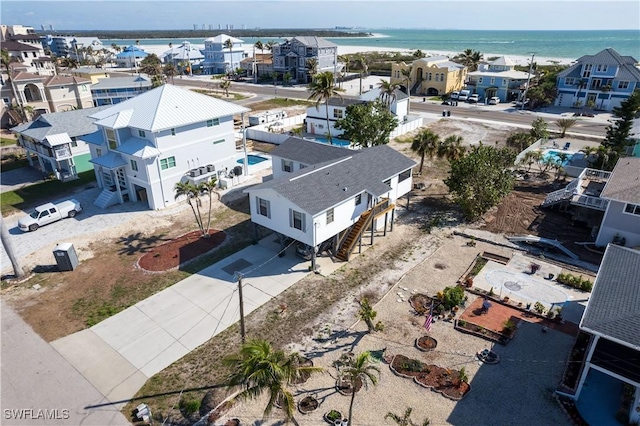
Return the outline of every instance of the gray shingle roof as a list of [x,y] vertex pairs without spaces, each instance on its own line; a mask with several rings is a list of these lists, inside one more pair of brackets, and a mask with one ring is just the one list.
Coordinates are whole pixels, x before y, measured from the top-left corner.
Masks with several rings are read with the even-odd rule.
[[316,142],[306,140],[294,137],[290,137],[270,152],[271,155],[280,157],[302,163],[308,165],[313,165],[346,157],[358,152],[353,150]]
[[635,204],[640,204],[640,157],[626,157],[619,159],[614,169],[601,194],[601,197],[617,201]]
[[579,77],[581,68],[584,63],[598,65],[619,66],[619,71],[614,80],[622,81],[631,80],[640,81],[640,72],[635,66],[637,60],[630,56],[623,56],[619,54],[612,48],[607,48],[593,55],[585,55],[577,59],[577,63],[558,74],[558,78],[571,77]]
[[342,106],[346,107],[352,105],[366,103],[365,101],[356,99],[351,99],[336,97],[331,97],[328,102],[329,105],[334,106]]
[[[311,215],[320,213],[365,191],[377,196],[387,193],[390,188],[384,181],[415,166],[415,162],[386,145],[381,145],[357,151],[345,150],[350,155],[317,164],[251,188],[252,191],[270,188]],[[298,143],[306,145],[317,143],[298,139]]]
[[46,136],[51,135],[66,133],[71,137],[83,136],[96,131],[95,120],[89,116],[107,108],[111,106],[99,106],[101,107],[90,108],[61,112],[42,114],[34,121],[17,126],[11,129],[14,132],[23,134],[32,138],[38,141],[42,141]]
[[297,36],[293,38],[298,41],[304,45],[310,47],[322,48],[329,47],[337,47],[337,45],[323,38],[315,36]]
[[612,340],[619,341],[640,351],[640,251],[614,245],[608,245],[596,279],[595,284],[580,324],[580,328],[600,334]]

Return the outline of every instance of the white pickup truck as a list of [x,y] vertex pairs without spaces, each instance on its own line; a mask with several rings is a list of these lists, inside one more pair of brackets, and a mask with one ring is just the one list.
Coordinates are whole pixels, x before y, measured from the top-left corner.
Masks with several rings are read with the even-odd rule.
[[18,224],[19,228],[24,232],[37,230],[41,226],[43,226],[65,218],[72,218],[83,209],[80,202],[74,199],[70,199],[57,204],[49,203],[36,207],[30,214],[19,219]]

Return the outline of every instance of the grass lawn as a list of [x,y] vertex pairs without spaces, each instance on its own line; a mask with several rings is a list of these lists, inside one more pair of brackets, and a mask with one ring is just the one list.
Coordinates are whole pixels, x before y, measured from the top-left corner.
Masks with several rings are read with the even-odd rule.
[[2,163],[0,167],[1,171],[4,172],[21,168],[26,167],[29,165],[27,159],[25,158],[20,158],[22,159],[14,160],[8,160]]
[[96,180],[94,170],[90,170],[79,174],[79,179],[71,181],[65,182],[57,180],[52,180],[25,187],[14,191],[10,191],[3,193],[0,201],[0,208],[2,215],[18,210],[22,210],[30,206],[49,201],[54,198],[62,196],[71,190],[89,183]]
[[236,93],[230,91],[228,98],[222,90],[216,90],[214,91],[212,90],[196,89],[193,91],[203,94],[219,99],[231,101],[234,101],[246,99],[249,97]]
[[298,106],[311,106],[316,103],[304,100],[285,98],[274,98],[272,99],[266,100],[250,104],[252,111],[268,110],[270,109],[287,107]]
[[3,146],[15,145],[17,141],[16,139],[12,138],[8,138],[0,137],[0,146],[5,147]]

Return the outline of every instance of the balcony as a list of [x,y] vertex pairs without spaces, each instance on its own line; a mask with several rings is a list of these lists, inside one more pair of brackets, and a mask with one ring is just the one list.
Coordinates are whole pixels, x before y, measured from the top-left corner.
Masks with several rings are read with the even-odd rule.
[[71,149],[67,146],[62,146],[64,147],[60,147],[54,148],[53,153],[54,151],[54,157],[58,160],[71,158],[72,156]]

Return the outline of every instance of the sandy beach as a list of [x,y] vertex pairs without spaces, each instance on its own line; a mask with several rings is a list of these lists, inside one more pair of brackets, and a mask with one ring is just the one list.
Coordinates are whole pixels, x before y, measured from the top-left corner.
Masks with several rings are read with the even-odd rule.
[[[352,45],[354,46],[338,46],[338,55],[351,55],[359,53],[372,52],[398,52],[410,54],[416,50],[407,50],[392,48]],[[560,64],[567,65],[574,61],[573,59],[563,58],[535,57],[534,61],[540,65],[547,65]],[[510,55],[504,55],[497,53],[483,53],[485,59],[501,56],[506,56],[515,62],[519,65],[528,65],[530,57],[526,56]],[[428,57],[437,56],[445,56],[452,58],[461,52],[444,51],[432,50],[425,48],[421,51]],[[153,53],[159,56],[168,50],[166,46],[162,45],[142,45],[139,47],[148,53]],[[249,56],[253,55],[253,45],[244,45],[244,50]],[[200,49],[204,49],[204,45],[193,45]]]

